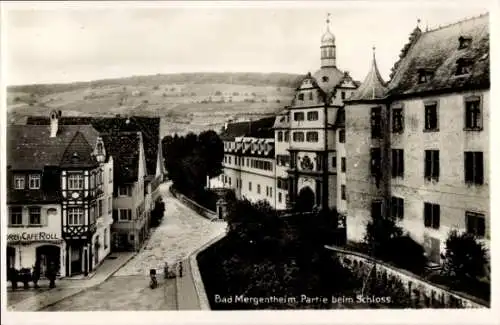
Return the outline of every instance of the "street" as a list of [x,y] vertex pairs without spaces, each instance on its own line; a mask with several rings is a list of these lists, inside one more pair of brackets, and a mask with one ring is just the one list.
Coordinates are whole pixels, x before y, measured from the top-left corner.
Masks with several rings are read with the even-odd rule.
[[[176,278],[163,280],[163,268],[165,260],[171,263],[187,256],[199,247],[225,230],[225,223],[214,223],[202,217],[183,205],[173,197],[168,190],[170,183],[165,183],[159,186],[165,204],[165,216],[158,228],[152,230],[151,236],[139,253],[105,282],[46,308],[42,311],[91,311],[134,310],[177,310]],[[159,287],[153,290],[149,288],[149,272],[150,268],[157,268]],[[186,292],[193,295],[192,290]]]

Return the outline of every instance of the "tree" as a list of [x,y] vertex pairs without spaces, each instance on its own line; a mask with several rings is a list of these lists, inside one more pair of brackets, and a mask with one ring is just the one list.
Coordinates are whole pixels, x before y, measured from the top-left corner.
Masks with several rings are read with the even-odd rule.
[[485,268],[488,263],[487,253],[486,250],[482,244],[478,242],[474,236],[468,233],[459,233],[455,230],[451,230],[446,241],[446,250],[443,268],[446,275],[453,279],[456,285],[462,286],[466,286],[477,281],[477,279],[485,275]]

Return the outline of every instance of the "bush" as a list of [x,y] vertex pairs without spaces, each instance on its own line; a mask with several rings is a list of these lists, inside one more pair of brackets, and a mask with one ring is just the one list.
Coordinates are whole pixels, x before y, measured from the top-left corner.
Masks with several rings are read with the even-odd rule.
[[443,268],[443,272],[452,279],[455,284],[461,287],[469,286],[472,283],[476,282],[478,278],[484,276],[486,272],[486,267],[488,264],[487,252],[483,245],[477,241],[473,235],[466,233],[459,234],[456,230],[452,230],[449,234],[446,243],[446,250]]
[[427,259],[424,253],[425,253],[424,248],[410,237],[408,234],[403,236],[394,238],[389,242],[390,253],[389,260],[395,264],[399,267],[406,269],[414,273],[418,274],[422,274],[425,268],[427,263]]

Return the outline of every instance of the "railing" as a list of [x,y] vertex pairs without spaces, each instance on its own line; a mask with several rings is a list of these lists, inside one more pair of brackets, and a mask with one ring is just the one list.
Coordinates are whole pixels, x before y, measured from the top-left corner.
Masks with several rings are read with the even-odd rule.
[[369,272],[376,263],[376,274],[382,277],[393,277],[397,278],[403,283],[408,295],[417,301],[431,300],[435,297],[439,296],[445,306],[451,305],[460,306],[467,308],[489,308],[489,303],[478,298],[461,293],[454,292],[443,286],[431,282],[421,277],[406,270],[400,269],[394,266],[361,253],[347,250],[336,246],[325,246],[325,248],[333,251],[338,255],[340,263],[345,266],[356,272],[360,271]]

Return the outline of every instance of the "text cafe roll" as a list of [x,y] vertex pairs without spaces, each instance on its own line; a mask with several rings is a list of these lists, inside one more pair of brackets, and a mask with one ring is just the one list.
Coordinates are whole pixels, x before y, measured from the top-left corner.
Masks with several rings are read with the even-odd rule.
[[49,240],[59,240],[57,234],[53,233],[40,232],[36,233],[30,233],[24,232],[22,233],[16,233],[8,234],[7,237],[7,241],[30,241]]

